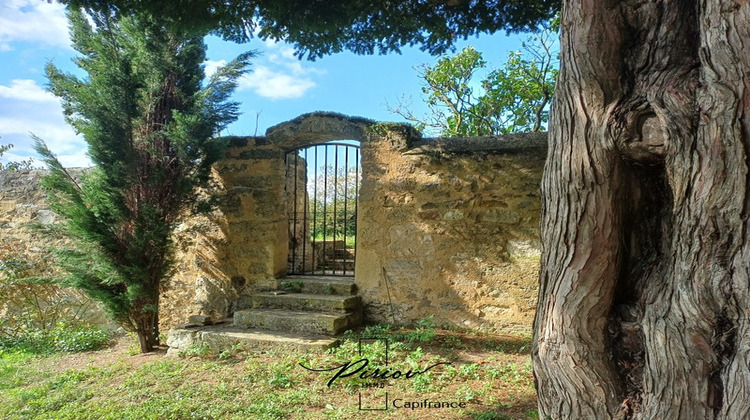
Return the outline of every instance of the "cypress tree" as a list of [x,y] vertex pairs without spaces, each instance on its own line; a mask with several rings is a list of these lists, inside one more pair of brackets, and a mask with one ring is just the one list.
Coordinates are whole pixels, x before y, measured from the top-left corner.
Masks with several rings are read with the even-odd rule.
[[180,217],[190,210],[198,210],[208,201],[199,197],[198,190],[209,182],[211,165],[220,156],[221,148],[212,137],[238,117],[238,104],[229,100],[238,79],[248,67],[253,53],[244,53],[204,81],[203,63],[207,54],[202,35],[165,27],[147,14],[114,17],[110,13],[70,10],[69,15],[73,45],[80,55],[74,61],[87,75],[83,78],[63,72],[50,63],[46,70],[51,92],[61,98],[66,119],[84,137],[94,167],[80,177],[75,177],[64,168],[41,139],[37,139],[37,149],[51,170],[42,182],[50,194],[51,207],[65,220],[63,229],[73,245],[57,251],[58,260],[68,273],[66,281],[102,303],[112,318],[127,330],[137,333],[142,353],[150,351],[159,343],[158,308],[160,287],[172,268],[172,231]]

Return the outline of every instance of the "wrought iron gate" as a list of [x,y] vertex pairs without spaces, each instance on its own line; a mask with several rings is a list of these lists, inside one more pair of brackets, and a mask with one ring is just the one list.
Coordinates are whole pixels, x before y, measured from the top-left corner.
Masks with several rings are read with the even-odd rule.
[[288,274],[353,276],[356,256],[357,201],[361,176],[359,146],[342,142],[331,142],[297,149],[286,153],[286,185],[289,220],[289,239]]

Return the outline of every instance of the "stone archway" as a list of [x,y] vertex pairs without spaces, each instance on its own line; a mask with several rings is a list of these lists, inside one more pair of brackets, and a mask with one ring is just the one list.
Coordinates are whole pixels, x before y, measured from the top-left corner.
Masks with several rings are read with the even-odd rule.
[[[171,314],[165,321],[174,324],[186,319],[189,314],[204,314],[220,318],[256,305],[256,301],[261,294],[280,289],[287,283],[298,283],[299,279],[288,278],[289,258],[289,204],[286,193],[286,156],[289,151],[332,141],[351,140],[361,142],[361,187],[358,192],[361,198],[357,214],[356,279],[337,278],[321,290],[326,292],[343,286],[353,294],[361,285],[377,289],[381,273],[378,249],[382,248],[382,234],[375,223],[365,223],[366,232],[362,231],[364,214],[381,207],[375,186],[385,164],[381,160],[381,150],[404,150],[414,131],[397,124],[385,124],[362,118],[330,113],[311,113],[272,127],[261,137],[228,137],[220,140],[226,144],[225,156],[213,168],[218,209],[195,220],[197,230],[187,230],[177,259],[181,268],[171,281],[172,285],[162,300],[165,310]],[[182,295],[192,296],[187,303]]]
[[[371,139],[374,121],[357,117],[350,117],[333,113],[311,113],[267,129],[266,138],[269,143],[285,151],[286,167],[286,196],[289,238],[287,274],[340,275],[353,277],[355,268],[356,242],[356,206],[356,197],[359,191],[359,182],[361,178],[359,146],[350,143],[364,144]],[[336,180],[342,167],[346,173],[342,187],[348,191],[354,185],[355,194],[354,203],[346,199],[337,207],[339,189],[332,188],[333,198],[324,192],[322,198],[314,186],[312,191],[300,191],[299,184],[318,181],[309,178],[321,176],[317,173],[322,162],[323,182]],[[334,173],[333,178],[327,173],[331,165]],[[323,209],[315,210],[315,203]],[[331,187],[327,185],[322,187],[327,191]],[[337,162],[340,155],[344,162]],[[354,165],[350,165],[349,159],[354,160]],[[356,148],[355,154],[350,152]]]
[[374,125],[375,121],[359,117],[349,117],[341,114],[331,113],[312,113],[303,115],[292,120],[267,129],[266,138],[268,142],[286,151],[337,140],[354,140],[362,142],[368,141],[372,134],[370,128]]

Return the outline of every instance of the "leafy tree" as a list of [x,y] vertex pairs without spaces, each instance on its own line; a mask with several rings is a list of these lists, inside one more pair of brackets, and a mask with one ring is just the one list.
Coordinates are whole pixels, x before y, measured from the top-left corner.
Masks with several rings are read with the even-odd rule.
[[158,342],[158,305],[160,288],[172,265],[171,232],[184,210],[198,208],[197,187],[206,185],[210,174],[210,166],[221,153],[212,136],[238,116],[237,103],[228,101],[236,80],[248,66],[252,53],[244,54],[216,72],[204,86],[203,64],[206,48],[200,35],[167,29],[153,18],[142,14],[118,18],[105,13],[91,13],[93,27],[81,11],[74,10],[69,13],[73,45],[80,55],[74,62],[88,75],[85,79],[64,73],[50,64],[47,68],[50,90],[61,98],[67,121],[84,136],[94,167],[79,180],[65,169],[41,140],[37,140],[37,150],[44,158],[52,173],[42,181],[50,192],[52,208],[66,220],[66,230],[76,245],[59,253],[60,260],[69,274],[69,282],[103,304],[111,316],[126,329],[137,333],[142,352],[151,351]]
[[244,42],[255,36],[265,39],[281,39],[296,46],[298,55],[312,59],[347,50],[360,54],[399,52],[403,45],[416,45],[434,55],[443,53],[451,48],[456,40],[499,30],[516,31],[526,30],[552,18],[559,11],[560,0],[493,0],[489,1],[443,0],[392,1],[388,0],[355,0],[343,2],[311,0],[175,0],[168,1],[134,0],[58,0],[62,4],[125,15],[138,11],[151,14],[166,25],[193,30],[211,30],[229,40]]
[[[750,159],[750,78],[750,54],[750,3],[737,1],[657,0],[647,2],[562,0],[560,70],[550,120],[548,159],[542,185],[543,204],[541,278],[532,356],[541,418],[566,419],[741,419],[750,415],[750,317],[750,183],[747,176]],[[399,11],[400,2],[377,3],[353,2],[344,7],[332,2],[300,2],[286,14],[265,13],[270,28],[289,33],[290,39],[314,56],[345,48],[358,52],[395,50],[389,46],[419,43],[430,52],[439,52],[457,37],[519,26],[508,23],[550,18],[559,2],[439,1],[417,1],[422,15]],[[246,29],[230,19],[217,24],[222,29]],[[439,24],[436,15],[457,4]],[[270,5],[254,3],[263,13]],[[256,16],[248,10],[244,23]]]
[[482,84],[485,94],[476,106],[476,114],[480,116],[477,121],[469,121],[474,125],[487,126],[489,131],[500,134],[528,131],[540,131],[546,129],[549,116],[549,109],[554,93],[554,87],[558,72],[558,52],[553,48],[559,32],[559,25],[557,18],[522,44],[524,52],[510,53],[504,68],[492,72]]
[[[474,80],[477,71],[486,67],[487,63],[481,53],[469,46],[452,57],[443,57],[433,66],[422,66],[420,76],[423,80],[423,91],[431,114],[426,117],[417,117],[402,100],[392,111],[417,124],[418,130],[433,129],[445,136],[458,137],[495,135],[528,131],[545,130],[557,75],[555,51],[551,48],[556,31],[546,27],[523,44],[525,53],[511,52],[503,68],[492,71],[479,84]],[[477,85],[481,87],[480,94],[476,92]]]
[[316,216],[314,220],[310,220],[310,234],[317,239],[336,240],[356,237],[356,208],[357,194],[359,187],[359,169],[353,166],[346,168],[342,165],[337,168],[332,165],[320,166],[316,179],[307,187],[309,196],[314,198],[310,202],[311,210]]
[[427,96],[425,100],[432,113],[426,117],[419,117],[412,112],[410,104],[401,100],[394,109],[389,106],[389,110],[416,124],[418,130],[433,129],[446,136],[461,136],[472,135],[474,131],[482,131],[482,127],[471,126],[467,120],[471,117],[477,118],[476,111],[476,105],[482,95],[476,95],[472,84],[476,71],[485,67],[487,63],[479,52],[472,47],[468,47],[452,57],[443,57],[433,66],[423,65],[419,70],[419,75],[423,82],[422,92]]

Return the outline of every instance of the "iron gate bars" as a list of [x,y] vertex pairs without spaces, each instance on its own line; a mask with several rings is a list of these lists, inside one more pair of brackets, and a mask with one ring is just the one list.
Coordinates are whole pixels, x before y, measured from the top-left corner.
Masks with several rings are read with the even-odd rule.
[[287,274],[353,276],[356,256],[356,236],[357,200],[361,175],[359,146],[344,142],[330,142],[322,144],[294,149],[286,154],[286,174],[287,210],[289,217],[289,250]]

